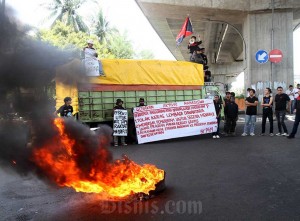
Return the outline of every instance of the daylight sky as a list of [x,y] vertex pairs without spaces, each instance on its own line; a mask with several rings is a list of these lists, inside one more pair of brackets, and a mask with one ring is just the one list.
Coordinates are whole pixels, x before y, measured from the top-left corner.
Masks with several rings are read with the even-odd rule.
[[[118,1],[114,0],[99,0],[99,5],[101,5],[108,20],[122,32],[127,30],[127,34],[134,44],[135,48],[144,49],[150,49],[154,54],[156,59],[170,60],[174,59],[173,55],[169,52],[145,17],[136,4],[134,0],[122,0]],[[22,21],[30,24],[34,26],[41,26],[40,22],[48,12],[40,8],[39,4],[44,1],[48,2],[51,0],[6,0],[6,2],[14,7]],[[294,32],[294,73],[300,77],[300,28]],[[82,10],[81,14],[86,17],[90,17],[97,9],[97,7],[87,5]],[[174,43],[175,45],[175,38]]]

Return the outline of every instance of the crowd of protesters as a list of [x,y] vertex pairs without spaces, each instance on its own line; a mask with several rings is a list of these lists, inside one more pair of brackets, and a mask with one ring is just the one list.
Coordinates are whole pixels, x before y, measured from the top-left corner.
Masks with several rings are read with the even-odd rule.
[[[300,120],[300,84],[298,84],[295,90],[291,84],[285,94],[281,86],[277,87],[275,97],[272,96],[272,92],[270,88],[265,88],[263,97],[260,102],[260,106],[262,109],[262,117],[261,132],[258,136],[284,136],[290,139],[295,137]],[[220,99],[219,95],[215,95],[214,100],[218,124],[217,132],[212,134],[213,138],[220,138],[219,133],[219,126],[221,117],[220,115],[222,107],[224,110],[224,127],[223,134],[226,136],[235,136],[235,129],[238,116],[238,107],[235,101],[234,94],[231,92],[226,92],[226,96],[224,97],[223,102]],[[257,92],[253,89],[249,88],[247,90],[248,95],[245,100],[245,121],[242,136],[255,136],[255,127],[257,119],[257,114],[259,105],[259,101],[255,94]],[[286,113],[295,114],[295,119],[291,134],[288,133],[288,129],[285,123]],[[274,113],[277,121],[278,132],[274,135],[273,118]],[[266,134],[266,128],[267,118],[269,122],[269,134]]]

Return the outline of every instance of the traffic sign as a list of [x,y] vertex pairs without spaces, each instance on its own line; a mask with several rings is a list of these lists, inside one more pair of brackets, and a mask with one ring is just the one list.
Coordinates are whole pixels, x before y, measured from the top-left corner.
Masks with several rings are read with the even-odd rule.
[[255,57],[257,62],[260,63],[265,63],[267,62],[269,58],[268,53],[264,50],[259,50],[258,52],[257,50]]
[[270,62],[277,63],[281,62],[283,57],[283,55],[281,51],[282,50],[274,49],[272,50],[271,50],[269,54],[269,58]]

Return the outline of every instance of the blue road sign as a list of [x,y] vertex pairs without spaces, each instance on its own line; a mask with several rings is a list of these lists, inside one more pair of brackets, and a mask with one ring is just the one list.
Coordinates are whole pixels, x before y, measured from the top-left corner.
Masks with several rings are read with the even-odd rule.
[[269,57],[268,53],[264,50],[259,50],[258,52],[257,50],[255,57],[257,62],[260,63],[266,63],[268,61]]

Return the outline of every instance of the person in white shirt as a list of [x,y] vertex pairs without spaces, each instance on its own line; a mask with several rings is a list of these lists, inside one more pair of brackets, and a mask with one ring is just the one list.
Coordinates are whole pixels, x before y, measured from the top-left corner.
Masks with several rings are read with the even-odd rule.
[[295,106],[295,100],[296,102],[295,95],[298,91],[299,90],[295,88],[295,90],[293,86],[294,85],[289,85],[289,89],[285,91],[287,92],[286,93],[289,97],[291,101],[290,112],[290,114],[293,114]]
[[297,84],[297,87],[295,89],[295,94],[294,97],[296,101],[297,98],[300,94],[300,84]]

